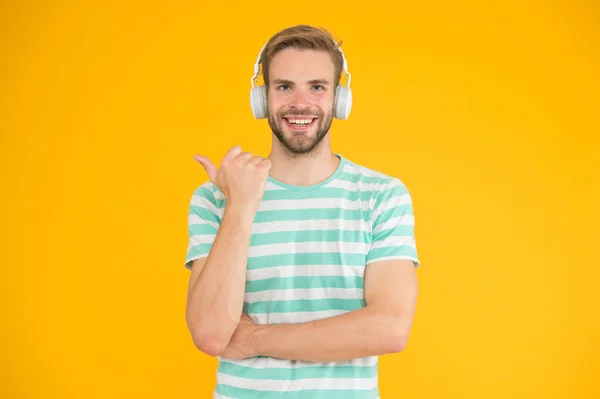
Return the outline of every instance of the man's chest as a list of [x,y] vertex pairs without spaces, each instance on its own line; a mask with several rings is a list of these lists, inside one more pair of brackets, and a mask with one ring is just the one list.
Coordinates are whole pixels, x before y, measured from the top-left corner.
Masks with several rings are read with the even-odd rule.
[[343,211],[337,210],[328,214],[328,218],[319,217],[300,219],[270,221],[260,221],[254,224],[248,253],[245,300],[245,311],[255,318],[256,322],[294,322],[307,321],[342,313],[362,307],[364,303],[363,289],[365,264],[371,241],[371,227],[369,221],[360,215],[350,219]]

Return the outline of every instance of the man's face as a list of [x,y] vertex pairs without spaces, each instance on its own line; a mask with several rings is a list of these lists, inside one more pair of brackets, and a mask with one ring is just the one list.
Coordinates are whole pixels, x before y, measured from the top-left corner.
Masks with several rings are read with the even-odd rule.
[[292,153],[297,155],[311,153],[328,133],[332,122],[334,97],[336,85],[334,81],[334,65],[330,55],[323,51],[290,49],[286,49],[276,54],[271,61],[270,68],[270,83],[268,93],[268,122],[274,134],[284,146]]

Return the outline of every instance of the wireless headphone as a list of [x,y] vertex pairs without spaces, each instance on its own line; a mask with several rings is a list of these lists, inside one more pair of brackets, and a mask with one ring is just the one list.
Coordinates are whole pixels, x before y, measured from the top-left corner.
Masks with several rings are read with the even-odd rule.
[[[260,70],[260,60],[266,44],[261,49],[254,66],[254,74],[251,79],[250,103],[253,114],[256,119],[262,119],[266,118],[268,113],[267,108],[267,94],[266,87],[262,85],[255,87],[255,81],[259,74]],[[335,90],[334,105],[334,117],[338,119],[344,120],[348,118],[352,105],[352,93],[350,87],[351,76],[348,71],[346,59],[342,50],[338,48],[342,56],[343,62],[343,71],[348,75],[347,86],[343,86],[338,83]]]

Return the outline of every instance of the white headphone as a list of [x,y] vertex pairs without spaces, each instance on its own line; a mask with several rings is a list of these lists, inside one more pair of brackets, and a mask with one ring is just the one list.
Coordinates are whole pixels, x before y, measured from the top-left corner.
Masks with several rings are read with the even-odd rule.
[[[351,76],[348,71],[346,59],[342,50],[338,48],[342,56],[343,62],[343,71],[348,75],[347,86],[343,86],[339,84],[336,86],[334,102],[334,116],[335,118],[344,120],[348,118],[352,105],[352,93],[350,87]],[[262,85],[255,87],[255,81],[258,76],[260,69],[259,65],[261,56],[266,45],[265,43],[258,56],[254,68],[254,74],[251,79],[250,103],[253,114],[256,119],[263,119],[267,117],[267,96],[266,87]]]

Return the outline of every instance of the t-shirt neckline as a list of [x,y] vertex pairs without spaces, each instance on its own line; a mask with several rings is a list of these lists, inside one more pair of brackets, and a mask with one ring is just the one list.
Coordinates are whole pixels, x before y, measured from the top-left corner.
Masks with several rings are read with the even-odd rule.
[[338,177],[342,173],[346,160],[342,155],[335,153],[333,154],[341,160],[333,174],[323,181],[316,184],[306,186],[294,185],[283,182],[278,180],[274,178],[269,175],[267,180],[274,184],[287,189],[296,190],[309,190],[318,188],[323,186],[327,184]]

